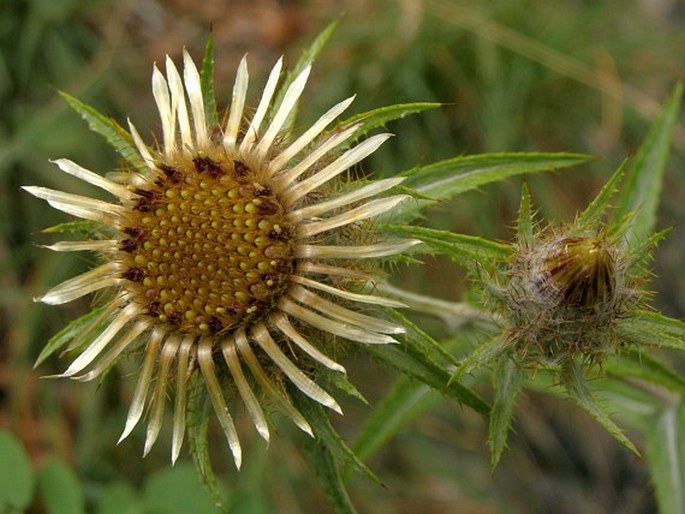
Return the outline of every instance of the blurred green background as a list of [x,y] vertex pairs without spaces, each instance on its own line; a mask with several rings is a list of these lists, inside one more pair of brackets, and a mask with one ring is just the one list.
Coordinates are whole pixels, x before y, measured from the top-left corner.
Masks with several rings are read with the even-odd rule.
[[[184,45],[199,59],[210,25],[216,40],[216,92],[224,103],[230,96],[234,70],[241,56],[248,51],[254,101],[267,71],[282,53],[293,64],[302,48],[331,20],[342,14],[338,29],[318,61],[303,101],[300,123],[304,126],[336,101],[357,92],[351,111],[358,112],[392,103],[435,100],[445,107],[389,126],[397,136],[365,164],[365,170],[384,175],[459,154],[501,151],[569,151],[596,155],[589,167],[527,178],[541,215],[550,220],[566,220],[590,199],[613,170],[637,148],[672,85],[685,77],[685,5],[680,0],[505,0],[448,2],[443,0],[315,1],[240,0],[226,1],[0,0],[0,471],[37,483],[29,512],[165,513],[212,512],[211,502],[198,484],[187,455],[172,470],[168,463],[168,435],[142,460],[143,429],[117,447],[134,383],[135,361],[97,385],[39,378],[61,371],[66,363],[54,357],[35,371],[32,364],[49,337],[88,308],[88,299],[51,309],[30,301],[51,286],[90,266],[87,256],[55,255],[36,246],[50,242],[40,229],[68,219],[18,189],[23,185],[39,185],[92,195],[94,191],[62,174],[47,160],[66,156],[93,170],[107,172],[119,166],[115,153],[66,106],[55,91],[64,90],[122,122],[130,115],[143,134],[161,133],[149,82],[153,62],[161,62],[167,53],[177,60]],[[656,509],[646,467],[581,413],[546,397],[528,394],[520,406],[508,453],[494,476],[490,475],[486,443],[487,421],[453,403],[437,401],[367,462],[386,484],[384,489],[362,477],[350,476],[350,494],[361,513],[652,513]],[[283,422],[268,448],[255,437],[247,419],[241,419],[247,457],[241,474],[234,471],[220,433],[211,447],[228,503],[236,513],[324,513],[331,509],[300,449],[302,435]],[[668,166],[659,226],[675,228],[655,254],[654,302],[669,315],[682,318],[685,310],[685,226],[685,128],[680,122]],[[429,213],[431,225],[470,234],[508,239],[518,202],[521,181],[513,181],[462,197]],[[400,269],[395,284],[453,301],[462,299],[461,271],[441,259],[428,259],[425,266]],[[374,405],[397,376],[368,359],[352,356],[346,364],[352,380]],[[335,426],[350,442],[371,409],[345,399],[345,417],[334,416]]]

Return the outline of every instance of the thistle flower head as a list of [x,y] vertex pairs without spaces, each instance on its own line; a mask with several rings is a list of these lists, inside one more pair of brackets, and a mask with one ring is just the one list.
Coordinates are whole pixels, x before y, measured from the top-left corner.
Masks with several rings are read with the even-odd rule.
[[[651,252],[668,231],[654,232],[662,178],[669,142],[678,119],[682,85],[677,85],[631,165],[619,168],[589,203],[571,222],[543,227],[536,221],[527,187],[523,187],[515,238],[507,243],[425,227],[397,226],[395,232],[422,239],[428,246],[466,268],[474,280],[468,299],[478,305],[452,304],[430,298],[408,298],[419,310],[440,315],[452,327],[461,327],[465,321],[477,321],[484,337],[468,354],[462,356],[451,378],[452,383],[477,370],[487,370],[492,382],[493,403],[489,411],[489,441],[493,470],[504,451],[518,399],[526,387],[563,395],[585,411],[623,445],[639,455],[637,448],[614,422],[606,408],[594,397],[593,389],[602,388],[612,379],[635,378],[659,387],[668,382],[664,377],[678,377],[678,373],[647,353],[650,346],[685,350],[685,323],[660,314],[648,305],[651,295],[646,286]],[[540,155],[524,154],[514,157],[516,173],[539,161]],[[502,164],[500,155],[479,158],[477,166],[489,173]],[[434,166],[440,179],[433,190],[439,196],[445,184],[445,166]],[[450,162],[462,177],[466,168]],[[603,383],[587,380],[604,375]],[[424,186],[418,189],[422,194],[430,189]]]
[[91,316],[72,345],[80,352],[62,376],[88,381],[101,375],[124,354],[142,348],[145,355],[121,440],[127,437],[149,407],[145,454],[158,437],[169,391],[174,397],[172,461],[177,459],[184,438],[188,380],[196,375],[204,385],[239,468],[242,454],[232,415],[236,396],[241,398],[259,434],[268,441],[269,429],[260,399],[266,396],[303,430],[312,433],[307,420],[295,409],[281,383],[286,378],[306,396],[340,413],[338,403],[299,363],[313,363],[338,373],[345,369],[327,353],[326,341],[333,337],[364,344],[393,343],[403,327],[367,313],[354,306],[401,306],[398,302],[370,294],[373,276],[365,262],[400,253],[414,244],[414,240],[382,240],[369,221],[405,200],[404,194],[378,197],[400,183],[401,178],[357,183],[341,179],[344,172],[375,151],[390,135],[381,133],[353,146],[358,124],[330,130],[329,125],[352,103],[352,97],[337,104],[295,139],[286,132],[311,70],[308,65],[277,95],[282,60],[276,62],[255,111],[245,109],[249,74],[245,58],[239,64],[229,111],[222,125],[212,125],[199,71],[185,50],[182,75],[170,58],[165,59],[166,76],[155,66],[152,77],[152,90],[162,123],[162,145],[149,147],[129,120],[130,138],[139,167],[106,178],[63,158],[54,162],[61,170],[108,192],[115,201],[104,201],[40,187],[24,188],[63,212],[104,225],[110,238],[59,242],[49,247],[56,251],[93,251],[100,255],[103,264],[51,289],[38,300],[48,304],[62,304],[100,290],[109,292],[97,315]]
[[503,305],[509,313],[509,336],[523,364],[534,369],[539,367],[557,369],[566,361],[578,357],[590,363],[600,362],[607,355],[615,351],[618,340],[615,336],[615,321],[633,306],[636,298],[633,280],[626,275],[628,264],[628,253],[603,231],[581,230],[572,225],[566,227],[545,229],[534,235],[531,242],[515,245],[515,255],[506,272],[507,277]]
[[[646,327],[663,331],[668,321],[645,310],[649,296],[643,287],[647,273],[645,264],[650,251],[664,233],[658,233],[638,244],[625,237],[636,213],[609,222],[605,219],[616,184],[623,174],[620,168],[593,202],[573,222],[542,228],[535,222],[527,189],[523,190],[516,237],[510,244],[476,241],[485,248],[492,249],[489,260],[481,258],[473,269],[480,271],[484,307],[491,317],[491,337],[463,359],[453,377],[457,379],[467,373],[485,366],[490,366],[495,399],[490,416],[489,440],[493,470],[506,446],[507,435],[519,396],[528,383],[533,383],[540,377],[562,387],[565,395],[585,411],[626,447],[638,454],[637,449],[594,398],[586,375],[612,365],[612,356],[639,351],[646,342],[653,344]],[[662,333],[664,345],[674,344],[672,334]]]

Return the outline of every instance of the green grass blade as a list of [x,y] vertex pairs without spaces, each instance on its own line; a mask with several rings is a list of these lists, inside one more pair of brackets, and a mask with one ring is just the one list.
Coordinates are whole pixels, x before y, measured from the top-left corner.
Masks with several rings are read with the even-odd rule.
[[640,148],[631,167],[626,173],[624,185],[618,197],[616,208],[612,220],[621,220],[632,211],[637,211],[625,233],[626,240],[632,243],[639,243],[649,236],[654,229],[662,185],[663,174],[670,146],[674,128],[678,120],[682,90],[682,84],[678,84],[670,95]]
[[564,153],[495,153],[470,156],[461,156],[405,171],[398,175],[407,177],[403,185],[434,200],[420,200],[405,203],[395,209],[394,219],[406,222],[417,217],[421,211],[435,201],[448,199],[467,191],[475,189],[490,183],[501,181],[513,176],[524,174],[555,170],[578,165],[588,161],[590,157],[585,155]]
[[95,109],[66,93],[60,91],[59,93],[73,110],[74,109],[88,124],[90,129],[99,134],[130,164],[139,170],[147,170],[147,166],[138,151],[130,134],[114,120],[105,116]]
[[491,469],[494,471],[506,446],[509,430],[512,422],[514,410],[519,396],[525,383],[526,373],[515,365],[510,359],[501,359],[493,371],[494,400],[490,416],[488,442],[491,454]]
[[200,82],[204,101],[205,113],[207,123],[210,128],[218,123],[218,119],[216,107],[216,100],[214,88],[214,37],[212,31],[208,35],[205,47],[200,74]]
[[685,427],[685,405],[681,398],[679,402],[667,406],[654,421],[646,432],[645,453],[652,477],[660,512],[674,514],[685,514],[685,435],[683,431]]

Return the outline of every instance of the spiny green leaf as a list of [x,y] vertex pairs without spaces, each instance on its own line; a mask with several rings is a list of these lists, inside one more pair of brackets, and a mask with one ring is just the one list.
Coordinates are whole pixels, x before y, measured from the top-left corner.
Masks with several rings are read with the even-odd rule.
[[[67,345],[78,336],[82,336],[85,332],[91,328],[90,326],[97,318],[103,310],[103,305],[92,309],[86,314],[69,323],[66,327],[52,337],[50,339],[39,355],[34,366],[37,367],[54,353]],[[96,333],[93,338],[97,335]]]
[[97,239],[106,234],[111,230],[100,222],[88,220],[76,220],[59,224],[42,230],[46,234],[59,234],[68,238],[75,239]]
[[410,345],[420,352],[432,357],[437,361],[442,360],[454,365],[458,362],[454,356],[449,352],[439,343],[398,311],[394,310],[388,310],[388,315],[393,319],[401,326],[405,327],[407,331],[405,339],[408,345]]
[[128,162],[136,168],[142,171],[147,170],[147,166],[138,151],[130,134],[114,120],[105,116],[92,107],[86,104],[66,93],[60,91],[59,93],[72,108],[86,120],[91,130],[103,136],[108,143]]
[[685,377],[676,372],[659,360],[645,353],[636,351],[624,352],[614,358],[610,359],[602,365],[608,374],[620,377],[635,377],[656,384],[660,385],[680,394],[685,396]]
[[[272,118],[278,110],[284,98],[286,91],[295,79],[306,67],[312,63],[323,49],[337,26],[339,20],[333,20],[324,30],[319,33],[309,47],[304,50],[301,55],[296,64],[289,70],[275,95],[275,99],[270,110],[269,117]],[[288,116],[283,126],[283,131],[287,132],[295,121],[297,114],[299,102],[297,103]]]
[[639,456],[640,454],[636,447],[625,435],[593,397],[589,389],[581,368],[580,364],[574,361],[569,361],[563,371],[562,381],[568,395],[568,399],[584,410],[613,437],[624,446]]
[[450,378],[450,382],[455,382],[461,379],[464,375],[489,364],[494,360],[502,355],[509,348],[510,344],[506,337],[502,335],[498,335],[477,347],[473,352],[463,359],[457,369]]
[[652,250],[654,250],[660,241],[664,239],[672,230],[670,227],[654,233],[637,245],[632,245],[628,248],[629,254],[629,260],[627,264],[627,274],[641,275],[647,265],[648,265]]
[[218,118],[216,108],[216,101],[214,87],[214,37],[212,32],[209,32],[206,43],[203,57],[200,75],[201,86],[204,102],[205,114],[207,122],[210,127],[218,123]]
[[346,374],[328,370],[322,370],[320,377],[324,386],[329,385],[336,388],[367,405],[369,405],[368,402],[364,396],[348,378]]
[[[604,376],[592,377],[592,388],[599,393],[606,404],[611,406],[612,416],[629,426],[634,430],[644,433],[648,426],[663,408],[665,402],[670,395],[660,387],[645,388],[643,382],[624,380],[608,373]],[[561,388],[557,386],[556,380],[548,375],[546,383],[542,384],[537,375],[535,380],[529,380],[529,386],[544,394],[555,393],[560,397],[566,399]]]
[[532,205],[530,193],[527,185],[524,183],[522,187],[520,204],[516,230],[518,242],[526,248],[531,248],[533,244],[534,220],[534,215],[532,209]]
[[[367,458],[401,430],[404,425],[439,403],[442,397],[437,390],[408,377],[401,377],[366,419],[353,446],[358,455],[363,459]],[[458,338],[444,343],[445,348],[452,352],[466,345],[465,339]],[[463,334],[468,331],[464,329],[459,334]]]
[[488,443],[490,447],[491,457],[491,469],[494,471],[506,446],[509,430],[512,420],[515,407],[526,380],[526,372],[517,367],[511,359],[501,359],[493,371],[494,399],[490,417]]
[[213,412],[208,395],[203,393],[203,389],[198,384],[197,374],[194,374],[187,405],[187,433],[190,450],[196,470],[201,483],[212,499],[215,505],[223,511],[227,511],[221,494],[219,490],[215,473],[211,462],[207,432],[209,421],[212,417]]
[[619,320],[618,327],[621,333],[628,342],[637,345],[650,345],[685,350],[685,322],[667,317],[659,313],[650,311],[640,310],[629,317]]
[[[588,161],[590,157],[585,155],[562,153],[494,153],[470,156],[461,156],[405,171],[398,175],[407,177],[403,185],[432,198],[436,201],[451,198],[466,191],[472,190],[487,184],[500,181],[512,176],[523,174],[554,170],[578,165]],[[406,202],[395,209],[394,219],[407,222],[417,217],[422,210],[434,202],[420,200],[413,202]]]
[[380,127],[384,127],[389,122],[406,117],[406,116],[437,108],[442,105],[438,103],[424,102],[414,102],[416,103],[401,104],[386,106],[355,115],[341,122],[335,130],[342,130],[357,123],[361,124],[349,142],[352,142],[362,137],[371,131]]
[[314,471],[318,480],[334,507],[336,512],[340,514],[354,514],[357,512],[352,503],[337,465],[332,453],[327,446],[315,440],[306,437],[302,446],[308,455],[308,460]]
[[631,168],[627,171],[622,190],[619,194],[613,220],[620,220],[631,211],[637,211],[625,233],[625,238],[629,241],[634,240],[639,242],[647,238],[654,228],[656,221],[657,208],[659,203],[664,169],[668,154],[675,125],[678,120],[682,90],[682,84],[678,83],[665,103],[660,114],[653,125],[641,146]]
[[299,410],[309,423],[317,440],[332,452],[334,456],[341,460],[345,464],[350,465],[375,482],[379,484],[381,483],[377,476],[373,473],[349,447],[333,427],[330,422],[327,411],[317,402],[307,397],[300,392],[289,385],[289,392],[293,400],[295,407]]
[[475,263],[480,263],[500,261],[509,257],[512,251],[510,246],[474,236],[458,234],[452,232],[408,225],[392,225],[387,227],[388,231],[405,236],[419,239],[439,252],[447,256],[460,265],[469,268]]
[[598,194],[586,208],[578,217],[578,223],[582,225],[594,224],[601,221],[603,216],[605,215],[610,207],[610,203],[618,191],[618,184],[624,175],[624,171],[625,161],[604,185]]
[[685,404],[681,398],[678,402],[669,405],[654,419],[653,424],[646,430],[646,437],[645,452],[651,473],[660,512],[672,514],[685,514],[685,435],[683,431],[685,427]]
[[456,381],[450,381],[451,376],[448,370],[436,363],[421,352],[417,352],[414,348],[408,347],[403,350],[395,345],[370,345],[363,348],[369,353],[404,374],[422,382],[446,396],[472,408],[483,415],[489,413],[489,407],[483,399],[470,389]]
[[366,459],[374,453],[399,432],[402,427],[422,413],[439,403],[443,399],[434,390],[425,385],[418,384],[414,381],[407,378],[401,378],[383,398],[373,411],[365,420],[352,447],[356,454],[362,459]]
[[623,236],[630,228],[637,213],[637,211],[632,211],[620,218],[614,218],[610,220],[610,224],[607,227],[607,234],[609,237],[622,238],[624,239],[623,243],[635,244],[639,244],[639,241],[631,240],[626,241]]
[[422,382],[446,396],[454,399],[480,413],[485,414],[489,413],[489,407],[485,401],[472,390],[457,382],[451,382],[449,369],[454,366],[455,360],[444,348],[408,320],[398,313],[392,312],[396,320],[406,327],[407,332],[403,337],[403,345],[367,345],[362,348],[373,356],[397,369],[406,375]]

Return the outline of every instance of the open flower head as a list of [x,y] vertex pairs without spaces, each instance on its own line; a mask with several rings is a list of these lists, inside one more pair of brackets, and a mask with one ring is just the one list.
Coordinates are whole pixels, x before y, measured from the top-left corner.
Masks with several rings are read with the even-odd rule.
[[283,61],[276,62],[255,110],[247,110],[248,68],[244,57],[238,68],[230,108],[221,126],[208,123],[200,75],[190,55],[184,51],[182,76],[171,59],[165,59],[166,76],[155,66],[152,77],[152,92],[161,117],[162,140],[159,146],[146,144],[129,120],[130,135],[145,166],[106,178],[63,158],[54,162],[61,170],[108,192],[114,201],[104,201],[40,187],[24,188],[63,212],[104,225],[107,238],[59,242],[49,247],[56,251],[93,251],[100,256],[102,264],[53,288],[38,300],[48,304],[63,304],[97,291],[106,292],[101,309],[71,345],[79,353],[62,376],[88,381],[101,375],[123,355],[137,350],[144,357],[121,440],[128,436],[145,413],[148,420],[144,453],[148,452],[160,433],[167,395],[173,391],[172,462],[177,459],[184,439],[189,377],[199,374],[239,468],[242,452],[231,413],[239,396],[260,436],[268,440],[269,430],[261,399],[267,398],[304,431],[312,433],[307,420],[295,409],[281,383],[284,378],[310,398],[340,413],[338,402],[315,381],[310,362],[344,374],[344,368],[331,357],[325,342],[335,338],[363,344],[390,344],[404,328],[367,312],[373,306],[396,307],[399,303],[373,294],[370,262],[402,252],[416,241],[380,238],[371,220],[406,199],[404,195],[382,195],[402,181],[396,178],[358,183],[341,178],[346,171],[376,150],[390,134],[375,135],[354,146],[358,124],[332,130],[327,127],[351,104],[353,97],[338,103],[296,138],[285,132],[311,71],[308,65],[287,87],[279,103],[275,98]]

